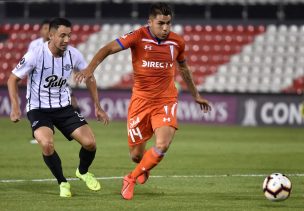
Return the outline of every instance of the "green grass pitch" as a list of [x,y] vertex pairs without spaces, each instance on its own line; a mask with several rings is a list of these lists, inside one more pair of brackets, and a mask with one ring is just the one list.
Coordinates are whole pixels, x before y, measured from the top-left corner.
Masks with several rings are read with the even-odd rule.
[[[29,122],[25,119],[16,124],[10,122],[8,118],[0,118],[0,211],[10,210],[14,211],[25,210],[33,211],[38,210],[69,210],[73,211],[82,210],[88,211],[93,210],[151,210],[156,211],[167,210],[226,210],[304,210],[304,128],[263,127],[214,126],[181,124],[173,142],[164,160],[152,171],[150,180],[144,185],[136,185],[135,194],[133,201],[126,201],[120,198],[121,177],[131,171],[134,166],[129,157],[126,136],[126,126],[124,122],[113,122],[107,127],[95,121],[89,122],[96,136],[98,148],[96,158],[90,169],[100,180],[102,184],[102,190],[98,192],[92,192],[88,190],[83,182],[75,179],[75,171],[78,164],[78,157],[79,145],[75,142],[68,142],[57,130],[55,136],[55,147],[61,158],[65,176],[72,179],[71,183],[73,198],[59,198],[59,188],[53,177],[42,160],[41,151],[38,145],[28,143],[32,139]],[[274,172],[283,172],[291,179],[293,186],[291,196],[288,200],[281,202],[269,202],[263,195],[261,186],[265,176]],[[153,145],[153,138],[148,145]]]

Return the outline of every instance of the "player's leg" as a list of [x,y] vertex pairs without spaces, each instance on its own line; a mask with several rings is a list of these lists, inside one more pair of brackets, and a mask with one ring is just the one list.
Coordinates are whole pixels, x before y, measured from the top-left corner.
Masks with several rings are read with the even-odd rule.
[[[133,162],[137,163],[138,164],[142,159],[142,158],[146,152],[146,142],[144,142],[141,144],[133,146],[129,146],[130,156]],[[148,179],[150,174],[149,171],[147,171],[137,177],[137,180],[136,180],[138,184],[144,184]]]
[[96,143],[95,138],[91,129],[88,125],[84,125],[74,130],[71,135],[76,141],[80,143],[81,147],[79,154],[80,162],[78,167],[79,173],[83,174],[87,173],[89,168],[93,161],[95,157],[96,151]]
[[57,115],[56,120],[57,120],[54,124],[62,133],[68,140],[75,140],[80,143],[81,147],[79,154],[80,161],[79,166],[76,171],[76,176],[81,179],[85,182],[89,189],[94,190],[100,190],[100,185],[92,173],[88,172],[88,170],[95,157],[96,151],[96,144],[94,136],[92,131],[85,120],[83,116],[74,110],[72,106],[67,107],[62,109],[61,113],[57,112],[56,115]]
[[[160,163],[169,147],[173,139],[177,126],[176,109],[177,111],[177,102],[174,100],[166,102],[160,102],[156,105],[149,105],[150,109],[146,110],[149,111],[149,123],[152,124],[152,128],[154,128],[154,133],[156,137],[156,141],[154,146],[146,151],[143,156],[141,160],[134,170],[128,175],[124,177],[124,182],[123,188],[121,193],[124,199],[132,200],[136,180],[143,175],[149,174],[150,170]],[[143,130],[148,127],[142,127],[142,122],[140,121],[136,134],[141,131],[141,137],[148,137],[149,131]],[[133,136],[131,140],[136,144],[141,143],[138,141]],[[129,137],[129,145],[132,150],[132,145]],[[141,142],[142,141],[146,141],[147,139],[142,138]],[[134,150],[132,151],[136,152],[139,150]],[[130,128],[129,131],[130,134]]]
[[59,185],[62,182],[67,182],[66,178],[63,175],[62,167],[61,164],[61,160],[54,148],[53,137],[53,133],[52,129],[49,128],[44,126],[45,127],[40,127],[34,131],[34,135],[36,139],[41,147],[44,161],[53,174],[57,180]]
[[79,154],[79,165],[76,171],[76,176],[85,182],[89,189],[94,190],[100,190],[101,187],[99,182],[96,179],[93,174],[88,171],[89,168],[93,161],[95,157],[96,151],[96,143],[94,135],[90,127],[86,124],[74,130],[71,135],[76,141],[80,143],[81,147]]
[[149,176],[150,172],[150,170],[154,168],[163,158],[171,143],[174,136],[175,130],[176,129],[168,126],[162,126],[164,127],[157,128],[155,131],[156,140],[155,142],[155,146],[146,151],[144,155],[142,160],[133,172],[133,176],[137,177],[137,181],[141,184],[144,184],[147,180]]
[[150,105],[151,110],[151,114],[150,121],[154,129],[154,133],[156,137],[155,146],[149,149],[144,155],[141,161],[132,173],[131,176],[136,178],[141,175],[155,167],[162,159],[169,147],[171,143],[175,133],[177,126],[176,109],[177,111],[177,102],[175,100],[164,102],[160,102],[155,105]]
[[133,162],[138,163],[142,160],[142,158],[146,151],[146,142],[142,142],[141,144],[133,145],[129,146],[129,150],[130,156]]
[[[133,194],[136,183],[136,178],[131,177],[131,173],[129,174],[124,176],[123,181],[121,192],[122,197],[125,199],[129,200],[133,198]],[[142,142],[135,145],[129,145],[129,148],[130,156],[133,162],[138,163],[142,160],[143,154],[144,156],[145,150],[146,142]],[[145,179],[141,177],[140,180],[141,180]]]
[[36,110],[28,112],[28,118],[31,123],[34,137],[38,142],[41,147],[43,159],[46,164],[50,170],[57,180],[57,181],[60,186],[60,196],[65,197],[71,197],[70,186],[67,181],[63,174],[61,160],[59,156],[55,150],[54,145],[53,137],[54,129],[51,121],[45,113]]
[[61,164],[61,160],[54,148],[53,139],[53,132],[50,128],[46,127],[41,127],[36,130],[35,129],[34,135],[37,141],[40,145],[42,149],[43,154],[43,158],[46,164],[56,178],[60,188],[60,196],[63,197],[71,197],[72,195],[70,189],[70,185],[67,181],[63,174],[62,166]]
[[156,139],[155,142],[155,146],[147,150],[139,164],[136,167],[131,173],[131,177],[135,178],[139,178],[138,177],[146,172],[148,172],[158,164],[163,158],[171,143],[175,133],[175,128],[168,126],[163,126],[161,127],[156,129],[155,132]]
[[[169,147],[174,135],[176,129],[172,127],[168,126],[163,126],[155,130],[156,140],[155,146],[146,151],[143,156],[139,163],[131,173],[123,178],[123,187],[121,191],[121,194],[124,199],[131,200],[133,196],[135,185],[139,177],[143,184],[148,178],[150,170],[160,163]],[[130,146],[130,153],[132,158],[141,158],[143,150],[143,146],[140,144],[134,146]]]
[[[141,137],[138,137],[134,138],[134,133],[132,138],[130,138],[130,136],[132,136],[129,131],[129,148],[130,156],[133,162],[138,163],[140,163],[145,155],[146,155],[146,149],[145,151],[146,141],[151,137],[153,133],[152,128],[150,132],[140,132],[145,130],[143,128],[139,129],[140,125],[139,124],[137,128],[138,128],[136,133],[139,132]],[[133,194],[136,183],[136,181],[140,183],[141,184],[145,183],[149,176],[149,171],[145,172],[144,174],[140,175],[137,177],[132,177],[131,175],[133,171],[129,174],[123,177],[123,183],[122,187],[121,194],[123,198],[129,200],[133,198]],[[134,140],[136,140],[137,144],[134,144]]]
[[[128,116],[127,120],[128,134],[128,141],[130,156],[133,162],[140,163],[145,154],[146,141],[150,139],[153,134],[153,130],[150,121],[150,114],[149,107],[148,103],[140,98],[132,98],[129,105]],[[133,198],[133,193],[137,178],[130,177],[130,173],[123,178],[123,184],[121,192],[122,197],[129,200]]]

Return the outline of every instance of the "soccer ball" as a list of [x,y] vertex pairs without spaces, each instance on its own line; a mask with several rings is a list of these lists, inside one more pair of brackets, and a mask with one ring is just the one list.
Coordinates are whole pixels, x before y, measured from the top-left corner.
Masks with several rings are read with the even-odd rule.
[[283,174],[279,173],[274,173],[266,177],[263,183],[263,191],[266,198],[271,201],[282,201],[287,199],[290,195],[292,189],[292,185],[291,182],[288,177]]

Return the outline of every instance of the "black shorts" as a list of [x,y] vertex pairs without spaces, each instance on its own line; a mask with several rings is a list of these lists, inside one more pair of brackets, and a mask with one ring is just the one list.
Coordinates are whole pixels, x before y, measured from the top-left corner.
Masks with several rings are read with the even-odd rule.
[[54,129],[54,125],[68,140],[72,140],[74,139],[70,136],[74,130],[86,124],[88,124],[87,123],[83,116],[76,111],[74,109],[72,106],[68,106],[63,108],[41,109],[34,109],[27,112],[27,116],[31,124],[32,132],[34,138],[34,131],[38,128],[44,126],[48,127],[53,130],[53,133],[55,133]]

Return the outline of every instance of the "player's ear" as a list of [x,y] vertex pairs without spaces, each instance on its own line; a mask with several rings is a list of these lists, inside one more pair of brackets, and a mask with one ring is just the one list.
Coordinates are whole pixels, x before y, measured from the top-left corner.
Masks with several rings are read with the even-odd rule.
[[53,36],[53,33],[49,32],[48,35],[49,40],[51,40]]
[[151,27],[152,25],[152,19],[150,17],[148,20],[148,26]]
[[52,29],[51,29],[48,34],[49,40],[51,40],[53,36],[54,36],[56,31]]

